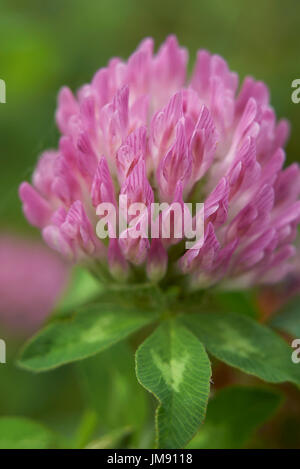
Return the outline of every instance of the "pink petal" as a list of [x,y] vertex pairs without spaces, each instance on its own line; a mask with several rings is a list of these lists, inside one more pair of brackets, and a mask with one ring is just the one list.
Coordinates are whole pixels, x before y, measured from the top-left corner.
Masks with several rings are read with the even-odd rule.
[[31,224],[40,228],[43,228],[47,223],[51,216],[52,210],[50,205],[31,185],[24,181],[19,188],[19,195],[23,203],[23,210],[26,217]]

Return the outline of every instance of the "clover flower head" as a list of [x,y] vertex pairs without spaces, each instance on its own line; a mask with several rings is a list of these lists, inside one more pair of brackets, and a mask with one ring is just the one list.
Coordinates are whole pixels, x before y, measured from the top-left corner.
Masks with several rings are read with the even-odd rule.
[[[185,276],[194,287],[204,287],[219,283],[236,286],[279,281],[291,268],[290,259],[295,254],[294,242],[300,217],[300,171],[296,163],[283,170],[285,156],[283,148],[290,128],[284,119],[278,122],[269,101],[268,90],[264,83],[247,76],[238,92],[238,77],[219,56],[200,49],[190,80],[186,75],[188,55],[186,49],[180,47],[175,37],[171,35],[154,55],[152,39],[145,39],[127,62],[114,58],[96,73],[91,82],[79,89],[76,98],[67,87],[59,92],[56,120],[62,135],[57,150],[46,151],[39,160],[33,175],[32,184],[22,183],[19,190],[24,212],[30,223],[40,228],[47,244],[72,261],[88,264],[92,268],[120,278],[138,271],[157,281],[170,272]],[[120,195],[126,195],[128,203],[143,203],[147,210],[138,221],[140,230],[146,222],[152,202],[179,203],[204,202],[204,236],[189,250],[182,249],[181,239],[144,236],[134,237],[110,236],[107,244],[97,237],[96,226],[99,219],[96,208],[102,203],[111,203],[120,211],[117,201]],[[161,213],[162,222],[170,208]]]

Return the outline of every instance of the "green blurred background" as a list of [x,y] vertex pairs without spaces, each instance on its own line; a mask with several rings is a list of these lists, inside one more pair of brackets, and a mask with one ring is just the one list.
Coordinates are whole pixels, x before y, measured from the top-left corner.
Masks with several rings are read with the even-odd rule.
[[[39,238],[39,232],[29,226],[23,217],[17,191],[19,183],[24,179],[29,180],[39,154],[45,149],[57,146],[58,134],[54,121],[57,91],[64,84],[75,90],[82,84],[89,81],[96,70],[105,65],[111,56],[127,57],[145,36],[153,36],[157,47],[169,33],[176,33],[180,43],[190,50],[190,71],[198,48],[206,48],[223,56],[228,62],[231,69],[238,72],[241,80],[249,74],[267,83],[271,91],[271,100],[278,117],[288,117],[293,127],[287,150],[287,161],[300,160],[300,106],[291,102],[291,81],[300,77],[299,60],[299,30],[300,0],[225,0],[141,0],[0,0],[0,78],[5,80],[7,88],[7,104],[0,104],[0,141],[1,169],[0,230],[18,231]],[[44,375],[35,376],[16,370],[11,364],[1,369],[0,402],[0,415],[22,415],[37,418],[68,434],[73,422],[80,422],[84,404],[77,373],[70,367]],[[103,381],[94,385],[97,398],[104,392],[102,382],[112,382],[114,391],[118,382],[116,405],[114,415],[119,424],[128,403],[127,395],[134,396],[142,392],[135,382],[123,389],[122,373],[116,369],[114,377],[108,376],[104,367]],[[295,434],[298,420],[293,418],[294,407],[284,421],[286,427],[279,436],[267,438],[269,446],[294,446],[299,439]],[[83,419],[83,436],[79,433],[78,438],[84,440],[85,427],[94,418],[88,414]],[[143,395],[137,408],[139,413],[144,413],[145,404]],[[106,360],[100,357],[101,363],[90,363],[99,370],[104,366]],[[147,429],[143,437],[146,445],[149,440]],[[152,416],[150,412],[149,431],[151,435]],[[10,346],[9,355],[14,356],[14,350]],[[114,429],[114,425],[109,424],[108,429]],[[255,446],[263,444],[259,440]]]
[[24,179],[29,179],[38,156],[43,149],[56,146],[58,134],[54,122],[57,91],[63,85],[67,84],[74,90],[84,83],[89,81],[96,70],[107,63],[110,57],[117,55],[126,58],[146,35],[154,37],[157,47],[169,33],[175,33],[181,43],[189,49],[191,66],[198,48],[206,48],[225,57],[232,69],[237,71],[242,79],[248,74],[265,81],[270,87],[273,105],[279,117],[287,117],[292,123],[292,134],[287,149],[288,161],[300,159],[300,106],[291,102],[291,82],[300,75],[298,34],[299,28],[300,4],[299,0],[254,0],[250,1],[230,0],[150,0],[47,0],[0,0],[0,77],[7,82],[7,104],[0,104],[0,123],[1,163],[0,182],[1,186],[0,219],[1,227],[14,227],[37,234],[23,219],[17,195],[18,184]]

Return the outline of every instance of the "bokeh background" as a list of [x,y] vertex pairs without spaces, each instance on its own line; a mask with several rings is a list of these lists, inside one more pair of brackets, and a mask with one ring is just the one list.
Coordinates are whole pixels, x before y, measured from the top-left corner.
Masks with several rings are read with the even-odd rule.
[[[145,36],[153,36],[157,47],[168,34],[175,33],[180,43],[189,49],[191,70],[198,48],[206,48],[225,57],[231,68],[239,73],[241,81],[248,74],[269,84],[272,103],[279,117],[290,119],[292,132],[287,148],[287,161],[300,160],[300,106],[291,102],[291,82],[300,76],[299,28],[300,4],[299,0],[205,0],[32,0],[0,0],[0,78],[5,80],[7,88],[7,104],[0,104],[0,185],[1,189],[0,208],[0,233],[11,233],[39,240],[39,232],[29,226],[23,217],[17,191],[19,183],[25,179],[29,180],[39,154],[45,149],[56,146],[58,138],[54,117],[58,89],[65,84],[75,90],[82,84],[89,81],[96,70],[107,63],[112,56],[127,58]],[[54,425],[68,427],[68,422],[78,419],[83,402],[79,387],[71,369],[57,371],[49,375],[33,376],[14,369],[11,363],[22,338],[9,341],[8,365],[0,367],[0,415],[25,415],[51,421]],[[285,422],[287,433],[267,441],[270,446],[290,446],[297,440],[297,419]]]

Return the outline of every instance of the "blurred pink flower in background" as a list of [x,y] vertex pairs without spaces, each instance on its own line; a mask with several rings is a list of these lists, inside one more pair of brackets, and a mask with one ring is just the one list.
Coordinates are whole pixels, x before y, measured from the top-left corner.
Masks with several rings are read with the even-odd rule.
[[151,202],[203,202],[205,226],[204,242],[185,252],[180,251],[172,261],[179,274],[185,273],[195,287],[205,287],[222,281],[234,287],[279,281],[293,268],[290,261],[295,253],[294,242],[300,217],[300,172],[297,163],[283,170],[285,155],[283,150],[289,131],[287,121],[277,122],[275,113],[269,102],[269,93],[265,84],[247,76],[238,92],[238,77],[220,56],[211,54],[204,50],[199,51],[191,80],[186,80],[187,51],[179,46],[175,37],[170,36],[157,52],[153,55],[153,41],[146,38],[126,62],[116,58],[96,73],[91,82],[80,89],[75,97],[68,88],[63,88],[59,95],[56,119],[62,135],[57,150],[47,151],[41,157],[33,175],[32,186],[25,181],[20,188],[23,210],[29,222],[40,228],[47,244],[72,261],[100,265],[102,269],[109,268],[111,273],[130,272],[131,266],[144,264],[149,277],[157,280],[168,271],[169,249],[174,240],[140,238],[111,239],[108,248],[96,235],[96,206],[102,202],[116,204],[119,194],[126,195],[129,203],[142,202],[146,207],[146,218]]
[[32,332],[40,325],[51,311],[67,284],[69,276],[69,266],[53,252],[41,243],[24,239],[15,235],[1,234],[0,239],[0,323],[14,332]]

